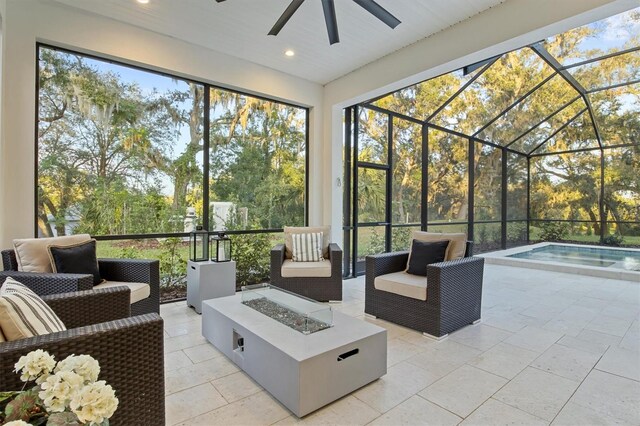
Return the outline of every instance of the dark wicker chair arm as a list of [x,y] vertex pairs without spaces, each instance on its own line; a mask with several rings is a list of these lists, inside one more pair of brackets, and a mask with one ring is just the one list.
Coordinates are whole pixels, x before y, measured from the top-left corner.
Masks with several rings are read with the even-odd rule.
[[18,269],[17,259],[16,258],[14,249],[6,249],[1,251],[2,258],[4,270],[11,271],[17,271]]
[[131,316],[130,294],[131,290],[125,286],[70,293],[61,293],[53,295],[43,296],[43,300],[49,305],[60,318],[68,329],[101,323],[129,317]]
[[366,261],[366,267],[367,275],[372,275],[373,278],[390,273],[402,271],[406,268],[409,254],[408,250],[399,252],[392,252],[366,256],[365,263]]
[[132,315],[136,315],[154,312],[159,313],[160,296],[160,282],[159,261],[147,259],[106,259],[98,259],[98,261],[101,277],[109,281],[132,282],[148,283],[150,287],[150,296],[142,301],[136,303],[132,308]]
[[342,276],[342,259],[343,253],[341,249],[338,244],[334,243],[329,243],[329,258],[331,265],[332,273],[331,271],[332,276]]
[[159,261],[147,259],[110,259],[102,258],[98,260],[101,277],[110,281],[134,282],[151,283],[160,281],[156,271],[159,271]]
[[460,301],[471,296],[481,298],[483,279],[484,258],[478,257],[466,257],[466,258],[448,261],[427,265],[427,279],[429,300],[434,303],[438,303],[445,308],[449,305],[454,306],[460,303]]
[[54,294],[64,292],[64,293],[88,290],[93,289],[93,276],[85,274],[40,273],[30,272],[8,271],[0,271],[0,284],[5,282],[6,277],[11,277],[33,290],[37,295],[43,295]]
[[113,425],[161,425],[165,423],[164,389],[163,320],[156,314],[148,314],[128,318],[5,343],[0,343],[0,390],[19,390],[22,386],[18,374],[12,371],[16,362],[22,356],[35,349],[43,349],[55,356],[56,360],[60,360],[72,354],[89,354],[99,362],[101,370],[99,378],[112,386],[120,402],[118,408],[109,423]]
[[271,281],[273,282],[281,278],[281,270],[285,257],[285,244],[277,244],[271,249],[270,260],[270,271]]

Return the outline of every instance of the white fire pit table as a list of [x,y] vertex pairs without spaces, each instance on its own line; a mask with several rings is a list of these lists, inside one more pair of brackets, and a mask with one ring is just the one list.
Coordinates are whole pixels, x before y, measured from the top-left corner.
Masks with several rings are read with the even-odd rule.
[[[333,312],[329,306],[268,286],[262,286],[230,296],[204,301],[202,305],[203,336],[297,416],[302,417],[335,400],[373,381],[386,374],[387,354],[387,338],[385,329],[338,312]],[[281,322],[288,320],[294,324],[295,329]],[[273,319],[279,315],[285,319]]]

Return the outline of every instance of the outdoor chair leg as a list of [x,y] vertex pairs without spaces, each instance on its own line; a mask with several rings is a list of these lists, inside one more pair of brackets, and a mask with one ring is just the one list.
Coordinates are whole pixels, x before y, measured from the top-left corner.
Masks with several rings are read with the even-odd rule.
[[436,341],[441,341],[447,338],[449,334],[448,333],[440,337],[429,334],[425,332],[422,332],[423,336]]

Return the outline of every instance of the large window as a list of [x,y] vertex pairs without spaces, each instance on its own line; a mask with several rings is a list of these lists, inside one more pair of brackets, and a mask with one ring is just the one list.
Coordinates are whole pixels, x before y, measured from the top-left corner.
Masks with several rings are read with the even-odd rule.
[[[269,230],[278,233],[284,225],[304,225],[306,209],[307,109],[251,96],[200,83],[107,61],[39,44],[37,142],[37,235],[46,236],[88,233],[100,240],[99,250],[104,255],[160,258],[163,282],[173,288],[171,297],[179,296],[180,288],[184,291],[184,265],[187,255],[186,234],[200,224],[210,230],[229,230],[240,246],[250,244],[252,240],[239,238],[248,232]],[[269,234],[261,234],[267,237],[255,237],[256,247],[243,247],[248,250],[259,249],[261,254],[238,265],[239,277],[248,277],[243,283],[265,279],[269,269],[263,264],[268,258]]]
[[[438,232],[465,232],[473,240],[476,253],[540,241],[564,241],[634,246],[640,243],[639,175],[640,121],[640,7],[620,14],[549,38],[411,86],[347,109],[347,117],[355,110],[369,111],[366,124],[361,122],[358,130],[348,127],[346,140],[362,157],[353,156],[351,172],[358,185],[345,188],[357,200],[363,200],[360,217],[370,222],[349,224],[345,229],[367,242],[367,250],[360,250],[351,270],[358,272],[363,254],[409,248],[411,230],[419,229]],[[366,216],[371,210],[375,195],[375,215]],[[374,173],[362,167],[376,168]]]

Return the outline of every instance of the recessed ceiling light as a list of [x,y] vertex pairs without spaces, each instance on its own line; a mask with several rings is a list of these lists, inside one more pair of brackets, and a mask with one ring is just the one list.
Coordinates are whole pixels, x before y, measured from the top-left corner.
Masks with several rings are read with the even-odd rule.
[[284,54],[289,57],[293,57],[295,54],[295,52],[291,49],[289,49],[285,51]]
[[143,4],[148,4],[150,0],[137,0],[138,3]]

